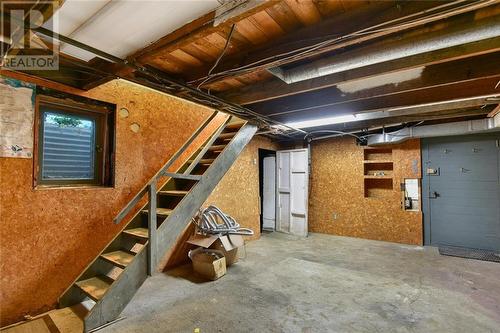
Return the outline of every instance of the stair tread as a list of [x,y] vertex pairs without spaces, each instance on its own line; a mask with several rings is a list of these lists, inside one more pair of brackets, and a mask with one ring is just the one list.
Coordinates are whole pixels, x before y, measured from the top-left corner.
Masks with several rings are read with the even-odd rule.
[[247,122],[241,121],[243,122],[234,122],[227,125],[226,126],[225,128],[228,129],[238,129],[242,127]]
[[158,193],[165,195],[182,196],[188,194],[189,191],[185,190],[163,190],[165,191],[161,191]]
[[210,151],[221,151],[227,146],[225,145],[214,145],[210,147],[209,150]]
[[228,139],[233,137],[238,133],[236,132],[231,132],[227,133],[223,133],[219,135],[219,139]]
[[148,238],[148,229],[144,228],[134,228],[132,229],[127,229],[122,232],[124,233],[133,236],[146,239]]
[[111,262],[115,264],[119,267],[124,268],[133,261],[134,257],[134,255],[125,251],[117,250],[118,251],[109,252],[101,255],[104,259]]
[[96,301],[100,300],[105,293],[113,282],[113,280],[106,276],[101,275],[84,280],[76,282],[76,285],[88,295],[92,300]]
[[[156,210],[157,215],[162,216],[166,216],[170,215],[173,210],[172,209],[162,208],[158,207]],[[143,212],[141,213],[148,213],[148,210],[146,209],[141,211]]]
[[[209,164],[215,161],[215,159],[202,159],[197,163],[202,164]],[[195,161],[193,160],[189,160],[190,163],[192,163]]]

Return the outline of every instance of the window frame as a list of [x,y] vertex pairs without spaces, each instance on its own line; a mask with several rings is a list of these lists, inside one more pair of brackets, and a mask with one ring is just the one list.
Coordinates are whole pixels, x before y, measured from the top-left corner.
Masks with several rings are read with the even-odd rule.
[[[66,98],[61,98],[37,94],[35,99],[34,144],[34,155],[33,182],[34,188],[53,188],[76,187],[114,187],[114,151],[115,111],[104,105],[98,105],[89,102],[93,100],[87,99],[89,103],[77,101]],[[44,179],[42,174],[43,170],[43,152],[44,118],[45,113],[67,114],[74,115],[94,121],[94,145],[95,149],[94,156],[94,179]],[[43,110],[49,108],[51,110]]]

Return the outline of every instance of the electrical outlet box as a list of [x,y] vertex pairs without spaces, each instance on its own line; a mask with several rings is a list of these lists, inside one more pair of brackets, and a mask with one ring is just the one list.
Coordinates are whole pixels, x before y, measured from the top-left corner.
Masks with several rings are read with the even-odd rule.
[[439,168],[427,168],[426,170],[426,174],[429,175],[439,175]]

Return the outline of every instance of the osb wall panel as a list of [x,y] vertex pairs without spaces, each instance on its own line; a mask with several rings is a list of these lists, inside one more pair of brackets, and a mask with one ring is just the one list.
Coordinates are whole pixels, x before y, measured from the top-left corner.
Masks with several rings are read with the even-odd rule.
[[260,207],[259,184],[259,167],[258,163],[259,159],[258,152],[259,148],[274,150],[278,150],[278,146],[267,138],[255,136],[245,148],[242,153],[206,201],[203,206],[215,205],[234,218],[241,226],[253,229],[256,235],[246,239],[258,239],[260,236]]
[[[258,150],[260,148],[272,150],[278,150],[278,146],[266,138],[259,136],[255,136],[248,144],[203,205],[204,208],[210,205],[215,205],[234,218],[243,227],[249,228],[253,230],[255,234],[251,237],[245,237],[246,241],[260,238],[260,211]],[[184,242],[194,233],[194,228],[187,228],[172,252],[166,268],[171,268],[187,261],[187,252],[191,247]]]
[[394,165],[393,189],[387,198],[364,198],[363,160],[363,148],[356,145],[353,139],[345,138],[315,142],[312,146],[312,169],[311,190],[309,202],[309,231],[315,232],[418,245],[422,245],[422,212],[412,212],[404,211],[401,206],[401,198],[400,183],[404,182],[404,178],[421,178],[420,163],[420,140],[407,141],[401,144],[392,146],[393,150],[392,156]]
[[[116,171],[115,188],[69,189],[33,189],[33,159],[0,158],[0,256],[0,290],[1,326],[20,320],[26,314],[34,315],[54,307],[59,296],[119,231],[124,225],[114,225],[112,221],[117,213],[160,168],[212,111],[200,106],[142,88],[124,81],[116,80],[90,91],[86,96],[117,104],[117,110],[125,106],[129,111],[129,118],[116,117]],[[129,126],[134,123],[141,125],[138,133],[132,132]],[[212,129],[223,119],[219,117],[214,122]]]

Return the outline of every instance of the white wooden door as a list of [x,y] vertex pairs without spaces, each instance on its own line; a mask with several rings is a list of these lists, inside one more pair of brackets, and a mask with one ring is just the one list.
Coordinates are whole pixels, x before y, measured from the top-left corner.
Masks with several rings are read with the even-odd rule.
[[263,158],[263,209],[262,213],[263,217],[263,229],[270,230],[275,230],[276,202],[276,158],[273,156]]
[[277,186],[278,190],[277,203],[277,212],[276,216],[277,222],[277,230],[283,232],[289,233],[301,236],[307,236],[308,228],[308,149],[294,149],[296,150],[277,151]]

